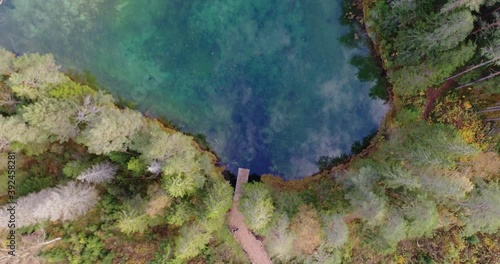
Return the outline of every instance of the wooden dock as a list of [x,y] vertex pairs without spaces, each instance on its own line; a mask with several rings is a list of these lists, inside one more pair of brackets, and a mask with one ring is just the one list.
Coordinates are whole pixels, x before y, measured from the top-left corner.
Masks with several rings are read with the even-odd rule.
[[248,182],[249,174],[249,169],[239,168],[238,171],[237,179],[233,200],[236,205],[238,205],[241,194],[241,189],[243,184]]

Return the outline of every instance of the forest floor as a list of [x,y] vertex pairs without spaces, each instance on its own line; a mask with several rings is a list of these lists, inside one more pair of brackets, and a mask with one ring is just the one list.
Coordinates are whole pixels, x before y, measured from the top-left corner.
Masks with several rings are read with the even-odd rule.
[[253,264],[272,264],[267,254],[261,241],[256,238],[250,231],[244,221],[244,217],[238,208],[239,199],[241,194],[241,188],[242,184],[247,182],[248,178],[249,170],[243,169],[239,169],[238,174],[237,182],[234,194],[233,206],[230,212],[229,228],[233,232],[234,236],[248,256],[250,260]]

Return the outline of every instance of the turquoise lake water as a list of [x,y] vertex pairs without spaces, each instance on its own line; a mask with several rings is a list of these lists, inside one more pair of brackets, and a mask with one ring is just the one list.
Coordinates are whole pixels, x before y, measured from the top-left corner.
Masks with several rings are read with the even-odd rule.
[[26,52],[53,53],[60,64],[66,69],[89,70],[105,88],[114,94],[137,103],[140,110],[152,116],[164,116],[186,132],[205,134],[211,147],[221,159],[221,163],[234,172],[237,167],[248,167],[255,173],[274,173],[288,179],[304,177],[318,170],[314,163],[322,154],[331,156],[349,152],[351,144],[367,135],[377,127],[387,108],[381,100],[372,100],[368,95],[373,83],[362,82],[356,78],[357,69],[348,63],[353,55],[367,53],[366,49],[349,48],[341,45],[338,38],[348,30],[337,21],[341,14],[340,0],[191,0],[151,0],[146,2],[126,0],[6,0],[0,7],[0,45],[19,54]]

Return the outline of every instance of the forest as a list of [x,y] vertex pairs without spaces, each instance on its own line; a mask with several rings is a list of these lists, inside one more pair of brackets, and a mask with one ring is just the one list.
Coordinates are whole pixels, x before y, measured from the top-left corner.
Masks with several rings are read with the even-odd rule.
[[[500,11],[498,0],[365,0],[345,3],[344,16],[358,26],[372,47],[372,53],[380,59],[378,65],[387,78],[387,99],[391,108],[377,132],[353,145],[351,154],[338,157],[322,157],[318,163],[322,172],[302,179],[286,181],[275,175],[261,175],[260,180],[244,184],[239,206],[248,227],[262,243],[273,263],[496,263],[500,254],[500,132],[499,126],[500,98]],[[228,227],[228,212],[232,205],[233,188],[223,167],[217,166],[217,156],[196,139],[176,130],[167,122],[147,117],[111,95],[88,73],[63,72],[51,54],[16,54],[0,48],[0,238],[0,263],[251,263]],[[15,230],[16,257],[11,256],[8,237]],[[15,201],[15,226],[8,225],[11,214],[11,201]]]

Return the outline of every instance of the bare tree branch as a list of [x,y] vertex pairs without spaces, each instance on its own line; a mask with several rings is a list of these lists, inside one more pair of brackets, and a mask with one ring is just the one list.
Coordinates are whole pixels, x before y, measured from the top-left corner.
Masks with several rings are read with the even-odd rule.
[[466,70],[456,74],[442,81],[445,81],[456,78],[457,77],[471,71],[475,69],[491,63],[495,62],[495,61],[500,59],[499,57],[493,59],[485,62],[481,63]]

